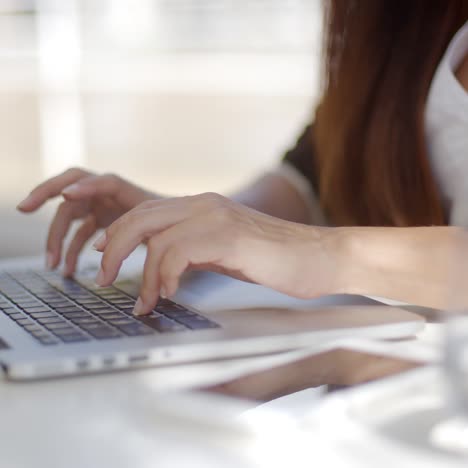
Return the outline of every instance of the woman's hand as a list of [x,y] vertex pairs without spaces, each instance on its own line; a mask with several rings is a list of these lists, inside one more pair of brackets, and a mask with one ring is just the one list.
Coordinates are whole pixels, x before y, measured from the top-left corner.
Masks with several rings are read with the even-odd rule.
[[146,191],[112,174],[96,175],[81,169],[74,168],[68,170],[61,174],[46,181],[35,188],[17,207],[21,211],[27,213],[35,211],[50,199],[62,195],[64,200],[59,206],[50,227],[47,242],[47,267],[52,268],[57,267],[61,259],[64,239],[69,231],[72,222],[79,219],[83,220],[81,225],[77,230],[66,252],[64,274],[68,276],[73,274],[75,270],[78,256],[87,241],[94,235],[97,230],[108,226],[126,212],[146,200],[162,198],[154,194]]
[[144,202],[115,221],[94,244],[95,248],[103,252],[101,269],[95,282],[102,286],[110,285],[115,279],[124,259],[141,243],[146,241],[148,248],[139,300],[135,307],[135,314],[142,315],[150,312],[156,304],[159,296],[171,296],[176,292],[181,274],[188,269],[201,269],[224,273],[233,277],[258,283],[296,297],[307,298],[332,292],[339,292],[335,273],[339,271],[332,248],[328,245],[334,229],[317,228],[282,220],[263,214],[216,194],[208,193],[195,196]]

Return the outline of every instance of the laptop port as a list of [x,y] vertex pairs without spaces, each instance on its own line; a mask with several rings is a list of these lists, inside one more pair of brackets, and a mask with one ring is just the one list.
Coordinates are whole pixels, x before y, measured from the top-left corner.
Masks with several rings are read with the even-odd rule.
[[77,369],[82,370],[86,369],[89,365],[89,361],[84,359],[85,360],[80,360],[76,362],[76,365]]
[[128,361],[131,365],[132,364],[144,362],[148,360],[148,355],[146,354],[142,355],[137,355],[129,356]]
[[102,365],[108,367],[112,367],[115,363],[115,358],[113,357],[107,357],[102,359]]

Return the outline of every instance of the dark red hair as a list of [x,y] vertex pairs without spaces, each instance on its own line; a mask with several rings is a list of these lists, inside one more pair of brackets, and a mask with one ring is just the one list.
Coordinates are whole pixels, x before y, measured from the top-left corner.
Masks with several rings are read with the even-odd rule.
[[455,32],[468,20],[468,0],[331,0],[325,3],[325,60],[323,97],[317,111],[313,137],[316,153],[316,168],[322,205],[332,223],[339,225],[381,225],[392,226],[443,225],[445,220],[440,197],[429,164],[424,132],[424,115],[426,98],[437,66]]

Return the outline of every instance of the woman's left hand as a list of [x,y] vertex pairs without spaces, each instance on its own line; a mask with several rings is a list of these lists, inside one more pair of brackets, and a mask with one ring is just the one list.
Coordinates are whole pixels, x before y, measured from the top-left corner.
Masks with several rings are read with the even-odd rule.
[[202,269],[226,274],[236,278],[257,283],[299,298],[309,298],[325,294],[340,292],[336,275],[339,270],[333,248],[330,244],[333,229],[313,227],[286,221],[263,214],[215,193],[208,193],[194,196],[144,202],[125,214],[108,227],[94,245],[96,249],[103,252],[100,271],[95,281],[102,286],[110,285],[116,278],[122,263],[139,244],[147,242],[147,252],[140,295],[134,310],[135,315],[148,314],[155,306],[159,296],[166,297],[171,296],[176,292],[182,272],[191,269]]

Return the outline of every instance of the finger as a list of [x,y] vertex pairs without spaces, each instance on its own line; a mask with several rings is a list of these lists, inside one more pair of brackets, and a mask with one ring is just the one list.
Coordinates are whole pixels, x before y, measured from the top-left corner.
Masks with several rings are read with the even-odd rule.
[[153,216],[154,218],[148,225],[154,226],[157,230],[159,225],[161,230],[173,225],[190,216],[193,212],[190,201],[190,197],[180,197],[171,199],[157,200],[149,200],[141,203],[124,214],[111,224],[106,230],[106,238],[109,240],[120,231],[135,223],[136,220],[143,216],[148,217]]
[[103,286],[112,284],[116,277],[124,259],[142,242],[152,236],[186,220],[209,215],[213,208],[219,208],[220,199],[225,200],[221,196],[210,194],[203,194],[192,197],[182,197],[168,200],[150,201],[141,204],[115,221],[105,232],[95,245],[97,249],[104,252],[101,264],[101,268],[96,279],[97,284]]
[[184,242],[175,242],[167,249],[162,258],[159,268],[159,274],[160,288],[169,297],[175,294],[179,285],[181,275],[190,267],[196,265],[204,265],[208,270],[210,265],[217,266],[223,266],[224,256],[222,243],[217,242],[217,236],[205,235],[182,240]]
[[31,212],[37,209],[41,206],[48,200],[59,195],[65,187],[76,182],[90,173],[81,169],[74,168],[66,171],[59,175],[49,179],[36,187],[25,199],[18,204],[17,209],[24,212]]
[[220,195],[209,193],[204,193],[199,195],[156,200],[149,200],[140,204],[123,215],[110,226],[106,230],[105,234],[99,240],[95,246],[99,250],[103,250],[106,244],[124,225],[127,230],[127,226],[132,224],[136,218],[145,210],[149,215],[149,210],[161,210],[154,214],[158,216],[155,220],[153,226],[156,231],[162,230],[197,214],[200,215],[220,206],[226,199]]
[[144,208],[144,206],[153,206],[142,204],[143,208],[138,209],[126,214],[112,224],[94,245],[97,250],[103,251],[103,255],[101,263],[101,269],[96,280],[97,284],[103,286],[112,284],[116,277],[124,259],[128,257],[133,250],[146,239],[184,220],[189,212],[183,205],[179,206],[180,209],[175,208],[174,204],[168,204],[163,202],[155,208]]
[[97,230],[97,223],[95,217],[92,215],[88,215],[76,232],[68,248],[65,260],[64,277],[72,276],[75,271],[79,254],[88,240],[94,235]]
[[105,196],[112,197],[116,203],[122,207],[124,212],[129,210],[141,203],[142,199],[150,199],[155,200],[162,199],[153,193],[148,192],[137,186],[113,174],[105,174],[103,175],[86,177],[67,187],[62,192],[63,197],[68,200],[77,200],[100,196]]
[[149,224],[150,218],[142,216],[139,219],[124,225],[122,224],[116,234],[110,238],[107,229],[93,245],[96,250],[103,252],[101,263],[101,267],[96,278],[96,283],[100,286],[107,286],[113,283],[117,276],[123,262],[136,248],[142,241],[148,229],[145,227]]
[[68,202],[62,202],[58,208],[50,226],[47,241],[47,266],[52,269],[57,267],[60,261],[62,248],[64,239],[68,232],[72,221],[77,218],[77,210],[78,206],[74,203]]
[[158,239],[159,236],[154,236],[148,243],[147,255],[145,261],[142,282],[138,299],[133,312],[137,316],[150,314],[149,313],[153,310],[157,303],[159,296],[159,265],[161,256],[164,249],[162,245],[165,241],[162,239]]
[[161,261],[159,273],[160,277],[160,287],[164,292],[165,295],[169,297],[173,296],[176,292],[178,288],[180,280],[180,276],[187,270],[191,262],[190,248],[187,244],[183,246],[177,245],[171,246],[166,252]]
[[144,315],[150,313],[156,305],[160,295],[165,298],[165,292],[160,290],[160,286],[159,269],[162,258],[168,248],[173,244],[182,244],[187,239],[193,236],[199,236],[206,231],[205,223],[197,223],[196,220],[189,220],[175,225],[161,233],[152,237],[148,242],[147,247],[147,254],[144,266],[142,282],[139,296],[139,300],[135,306],[134,315]]
[[93,175],[83,178],[72,184],[65,187],[61,192],[65,199],[70,200],[79,200],[85,198],[90,198],[99,195],[105,195],[112,196],[119,192],[119,188],[122,182],[122,180],[117,176],[110,174],[104,175]]

